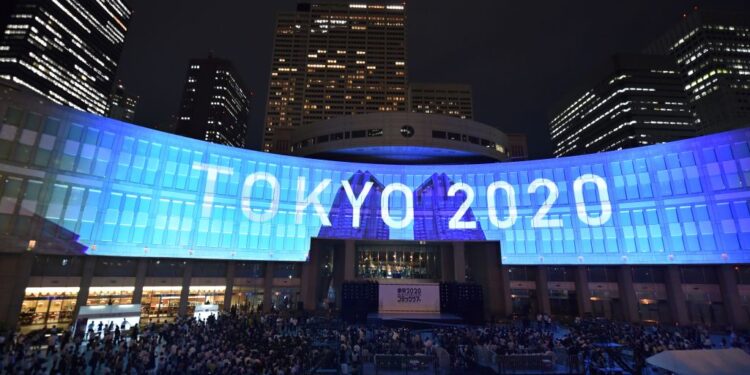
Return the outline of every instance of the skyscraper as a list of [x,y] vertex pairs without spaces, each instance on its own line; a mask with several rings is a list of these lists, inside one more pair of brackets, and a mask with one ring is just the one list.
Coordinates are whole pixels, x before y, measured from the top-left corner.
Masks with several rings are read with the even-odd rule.
[[697,117],[696,122],[699,133],[711,133],[750,125],[750,13],[724,12],[693,9],[691,13],[653,43],[646,51],[653,53],[665,54],[674,58],[681,71],[689,97],[691,109]]
[[574,92],[554,110],[550,124],[550,132],[555,157],[607,151],[665,142],[693,136],[696,132],[681,78],[676,66],[669,57],[652,55],[616,55],[592,76],[592,83],[583,89]]
[[131,16],[131,9],[121,0],[57,0],[53,1],[31,0],[4,0],[0,10],[0,26],[5,25],[0,46],[0,79],[9,80],[57,103],[104,116],[107,110],[107,103]]
[[472,93],[471,86],[463,84],[427,83],[409,83],[408,97],[409,107],[412,112],[441,114],[464,119],[473,119]]
[[510,161],[519,161],[528,160],[529,156],[528,149],[528,136],[524,133],[507,133],[508,139],[508,148],[510,156]]
[[405,26],[405,8],[403,4],[300,3],[296,11],[278,14],[264,127],[263,150],[286,153],[290,151],[288,132],[280,129],[294,127],[342,115],[386,111],[406,111],[407,80]]
[[107,111],[107,117],[116,119],[127,122],[133,122],[135,117],[135,110],[138,100],[138,96],[128,95],[122,82],[118,81],[114,86],[112,91],[109,97]]
[[231,62],[209,55],[208,59],[190,59],[176,126],[176,133],[184,136],[235,147],[244,147],[246,142],[247,126],[249,112],[249,93],[243,84],[241,78]]

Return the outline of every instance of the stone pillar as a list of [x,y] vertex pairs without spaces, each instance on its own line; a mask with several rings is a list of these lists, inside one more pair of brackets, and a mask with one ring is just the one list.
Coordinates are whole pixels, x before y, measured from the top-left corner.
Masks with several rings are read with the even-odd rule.
[[193,265],[192,261],[187,261],[184,268],[180,298],[178,312],[179,316],[186,316],[188,311],[189,288],[191,283],[192,273],[192,269]]
[[73,316],[73,321],[76,322],[80,308],[80,307],[86,305],[92,280],[93,279],[94,271],[96,264],[96,257],[90,256],[84,256],[83,270],[80,282],[78,295],[77,296]]
[[670,265],[666,267],[665,284],[667,294],[667,298],[672,317],[675,323],[682,325],[690,325],[688,314],[686,302],[686,297],[681,284],[680,271],[678,266]]
[[575,266],[575,285],[578,307],[579,316],[589,315],[592,313],[591,294],[588,282],[587,266]]
[[344,240],[344,281],[351,281],[355,280],[355,265],[356,261],[355,240]]
[[265,276],[263,286],[264,290],[263,305],[263,312],[270,312],[272,305],[272,301],[274,266],[274,262],[266,262]]
[[638,312],[638,304],[633,283],[631,266],[620,266],[617,271],[618,277],[618,289],[619,297],[625,321],[636,322],[640,320]]
[[466,281],[466,267],[465,248],[465,244],[462,242],[453,242],[453,280],[461,283]]
[[510,287],[510,267],[503,264],[500,268],[499,276],[501,303],[502,301],[501,312],[503,318],[509,318],[513,313],[513,308]]
[[750,326],[747,316],[743,310],[739,293],[737,278],[735,271],[730,265],[721,265],[717,268],[720,288],[722,295],[723,304],[727,315],[728,321],[735,329],[746,329]]
[[317,242],[313,241],[311,248],[308,254],[308,260],[302,264],[301,283],[300,289],[303,308],[307,311],[315,311],[317,308],[317,295],[320,266],[319,262],[320,256],[320,251]]
[[0,255],[0,321],[3,325],[3,329],[15,329],[17,325],[25,294],[25,290],[28,285],[33,264],[33,254],[29,252],[18,254]]
[[235,276],[235,261],[228,261],[227,266],[226,283],[224,296],[223,309],[226,312],[230,312],[232,305],[231,301],[233,293],[233,289]]
[[551,315],[551,310],[549,297],[548,278],[548,274],[546,266],[538,266],[536,269],[536,290],[538,309],[538,313]]
[[142,300],[143,290],[145,283],[147,273],[148,259],[144,258],[139,258],[138,261],[133,294],[132,298],[131,303],[136,304],[140,304]]

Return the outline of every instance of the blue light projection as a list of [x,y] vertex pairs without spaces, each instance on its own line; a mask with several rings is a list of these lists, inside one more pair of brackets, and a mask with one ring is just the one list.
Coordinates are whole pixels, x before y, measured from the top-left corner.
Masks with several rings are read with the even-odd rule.
[[749,129],[744,129],[672,143],[592,155],[538,161],[469,165],[393,165],[359,164],[306,159],[235,149],[171,135],[100,117],[76,114],[74,121],[49,117],[0,125],[0,233],[22,233],[24,220],[35,215],[77,234],[91,255],[305,261],[312,238],[500,241],[503,264],[626,264],[740,263],[750,261],[750,166]]

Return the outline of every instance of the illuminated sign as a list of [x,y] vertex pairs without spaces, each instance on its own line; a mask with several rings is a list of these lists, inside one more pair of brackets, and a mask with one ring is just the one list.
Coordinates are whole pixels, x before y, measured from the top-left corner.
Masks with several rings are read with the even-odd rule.
[[504,264],[660,264],[750,262],[750,188],[750,130],[740,130],[672,143],[607,153],[537,161],[470,165],[386,165],[333,162],[255,152],[210,144],[77,112],[63,120],[26,113],[16,123],[5,121],[0,128],[0,232],[22,232],[25,219],[33,216],[77,234],[91,255],[305,261],[312,238],[442,241],[499,241]]

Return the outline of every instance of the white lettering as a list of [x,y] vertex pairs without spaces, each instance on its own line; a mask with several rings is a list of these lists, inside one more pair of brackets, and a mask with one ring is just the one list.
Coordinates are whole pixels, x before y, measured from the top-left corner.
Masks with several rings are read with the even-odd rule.
[[202,217],[210,217],[215,193],[215,189],[219,173],[220,174],[233,175],[233,168],[229,167],[225,167],[209,164],[205,164],[198,162],[194,162],[192,166],[193,170],[205,171],[207,172],[206,183],[203,200],[202,209]]
[[[583,174],[574,181],[573,187],[577,213],[578,218],[584,223],[591,226],[600,226],[606,223],[612,217],[612,208],[609,199],[606,181],[599,176],[591,174]],[[586,210],[586,204],[583,195],[583,185],[586,183],[595,183],[601,204],[601,214],[597,217],[589,216]]]
[[306,178],[303,176],[299,176],[297,182],[297,192],[296,215],[296,224],[303,224],[302,220],[303,212],[308,206],[312,204],[316,213],[319,217],[323,226],[332,226],[325,210],[319,201],[318,197],[329,185],[332,179],[325,179],[321,181],[309,195],[305,199],[306,185]]
[[454,183],[449,189],[447,193],[448,197],[454,197],[458,191],[464,191],[466,194],[466,198],[457,211],[449,221],[449,229],[476,229],[477,225],[476,221],[461,221],[461,220],[472,204],[475,197],[475,193],[473,189],[470,185],[463,183]]
[[[383,191],[381,197],[381,216],[384,222],[391,228],[399,229],[407,227],[414,220],[413,203],[413,191],[407,186],[400,183],[393,183],[386,186]],[[390,216],[389,203],[389,197],[393,191],[398,191],[404,194],[405,202],[405,216],[400,220],[395,220]]]
[[[241,197],[241,209],[245,216],[252,221],[257,222],[264,222],[272,219],[277,214],[280,200],[280,190],[279,183],[276,177],[266,172],[256,172],[247,176],[244,182]],[[264,181],[269,185],[272,190],[272,199],[269,207],[261,214],[254,212],[251,207],[251,194],[253,186],[258,181]]]
[[365,200],[373,185],[373,182],[367,181],[361,191],[359,197],[355,196],[352,188],[348,180],[342,180],[341,182],[343,187],[350,202],[352,207],[352,228],[359,228],[360,224],[361,207]]
[[[505,181],[497,181],[490,184],[487,188],[488,214],[490,222],[496,227],[502,229],[510,228],[515,222],[517,220],[518,214],[516,203],[514,187]],[[499,189],[505,191],[507,197],[508,209],[508,217],[503,220],[499,220],[497,216],[496,199],[495,193]]]
[[533,180],[528,189],[528,194],[534,194],[537,189],[541,187],[545,187],[549,190],[549,194],[540,208],[532,219],[531,223],[533,228],[556,227],[562,227],[563,224],[561,219],[550,219],[544,218],[548,213],[559,196],[559,190],[556,184],[551,180],[543,178]]

